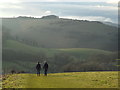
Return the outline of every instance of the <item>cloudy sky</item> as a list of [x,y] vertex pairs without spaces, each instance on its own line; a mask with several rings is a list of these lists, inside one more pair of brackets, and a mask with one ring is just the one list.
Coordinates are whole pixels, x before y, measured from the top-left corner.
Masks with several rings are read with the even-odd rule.
[[40,17],[48,15],[56,15],[62,18],[78,19],[81,20],[99,21],[110,22],[117,23],[118,19],[118,1],[120,0],[4,0],[0,1],[0,17],[12,17],[25,16],[29,16]]

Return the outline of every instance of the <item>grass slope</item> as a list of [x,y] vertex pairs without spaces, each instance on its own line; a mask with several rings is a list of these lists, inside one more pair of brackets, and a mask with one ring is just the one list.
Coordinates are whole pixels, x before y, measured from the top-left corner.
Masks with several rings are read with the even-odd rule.
[[[97,49],[83,48],[69,48],[63,49],[65,48],[60,49],[56,48],[40,48],[32,46],[25,44],[24,44],[21,42],[20,42],[13,40],[7,40],[3,47],[3,63],[2,63],[5,74],[6,73],[10,72],[12,70],[21,71],[30,72],[34,72],[34,66],[36,66],[36,61],[37,63],[39,59],[41,63],[42,62],[43,62],[39,57],[43,55],[43,56],[48,57],[47,62],[48,60],[50,67],[51,65],[51,70],[55,69],[56,68],[52,66],[57,64],[55,64],[56,61],[59,63],[57,65],[61,65],[59,64],[61,63],[56,60],[60,59],[58,60],[61,61],[59,60],[63,61],[61,60],[67,60],[65,61],[67,62],[62,61],[64,62],[63,63],[61,62],[64,65],[60,67],[62,67],[66,65],[71,63],[72,62],[79,62],[83,60],[87,60],[87,58],[93,55],[93,56],[96,55],[110,55],[115,52],[113,52],[102,50]],[[57,59],[54,58],[58,55],[59,56],[58,59]],[[64,56],[64,58],[60,58],[62,56]],[[67,57],[68,59],[67,59],[63,59]],[[71,59],[72,57],[72,61]],[[68,60],[69,59],[69,61],[67,61]],[[24,64],[23,62],[24,60]],[[56,72],[55,70],[54,72]]]
[[37,54],[41,52],[45,53],[49,56],[53,55],[53,53],[57,52],[57,51],[53,49],[41,48],[36,47],[25,44],[22,43],[17,41],[11,40],[7,40],[4,46],[4,48],[5,48],[18,51],[18,52],[21,51],[26,53]]
[[118,72],[75,72],[71,73],[58,73],[48,74],[48,76],[47,77],[42,75],[39,77],[34,74],[19,74],[7,75],[5,79],[3,81],[3,88],[117,88],[118,86]]
[[47,54],[48,55],[52,55],[56,53],[61,53],[59,52],[63,53],[61,52],[72,54],[70,55],[80,54],[78,55],[82,54],[80,55],[93,54],[111,54],[112,52],[111,51],[107,51],[98,49],[82,48],[68,48],[60,49],[46,48],[40,48],[31,46],[21,43],[17,41],[11,40],[7,40],[5,45],[3,46],[6,48],[7,48],[11,49],[25,52],[30,53],[36,53],[34,54],[41,52],[43,52]]
[[114,53],[110,51],[101,50],[99,49],[85,48],[68,48],[64,49],[57,49],[65,53],[69,53],[67,54],[77,57],[81,57],[79,58],[84,59],[92,55],[97,55],[101,54],[108,55]]

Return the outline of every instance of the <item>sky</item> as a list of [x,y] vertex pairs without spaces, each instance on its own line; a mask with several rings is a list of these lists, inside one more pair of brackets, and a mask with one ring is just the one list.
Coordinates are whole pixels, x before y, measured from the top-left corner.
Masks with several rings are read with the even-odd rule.
[[109,22],[118,23],[118,1],[120,0],[1,0],[0,3],[0,17],[12,17],[25,16],[40,17],[50,15],[56,15],[60,17],[61,18],[65,18],[74,19],[83,20],[96,21]]

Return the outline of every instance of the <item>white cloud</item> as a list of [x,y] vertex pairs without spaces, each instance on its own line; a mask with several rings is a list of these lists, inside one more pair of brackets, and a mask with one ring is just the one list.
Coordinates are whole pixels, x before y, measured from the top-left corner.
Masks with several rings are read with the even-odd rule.
[[52,14],[52,12],[50,11],[45,11],[45,14]]
[[113,4],[118,4],[119,0],[110,0],[106,1],[106,3]]
[[109,18],[98,16],[64,16],[59,18],[63,18],[74,19],[80,20],[83,20],[96,21],[108,22],[112,22],[113,21]]
[[116,6],[106,6],[98,5],[96,6],[92,6],[96,8],[95,9],[97,8],[103,10],[118,10],[118,7]]
[[112,3],[116,3],[120,0],[1,0],[0,2],[3,3],[4,2],[5,3],[9,3],[7,2],[11,3],[15,3],[26,2],[103,2]]
[[28,2],[101,2],[114,3],[118,3],[119,0],[19,0],[17,1]]
[[23,0],[0,0],[0,4],[3,3],[1,4],[6,3],[19,3]]
[[17,5],[19,4],[11,4],[13,5],[9,4],[0,4],[0,9],[6,9],[4,8],[9,9],[13,8],[16,9],[22,9],[24,7]]

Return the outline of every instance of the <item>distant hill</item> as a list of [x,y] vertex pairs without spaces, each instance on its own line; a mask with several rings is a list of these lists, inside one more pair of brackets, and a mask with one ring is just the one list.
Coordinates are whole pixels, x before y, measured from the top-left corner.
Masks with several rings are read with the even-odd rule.
[[3,33],[5,32],[10,35],[10,36],[18,41],[24,41],[22,42],[30,45],[34,43],[37,47],[48,48],[92,48],[105,50],[116,51],[117,49],[118,36],[118,32],[117,27],[110,26],[97,21],[86,21],[78,20],[66,19],[58,18],[60,17],[53,15],[49,15],[51,16],[44,16],[41,18],[26,17],[10,18],[3,18],[2,21],[3,29]]
[[47,16],[43,16],[42,19],[59,19],[59,17],[54,15],[51,15]]
[[105,24],[111,26],[118,27],[118,24],[110,22],[102,22]]

